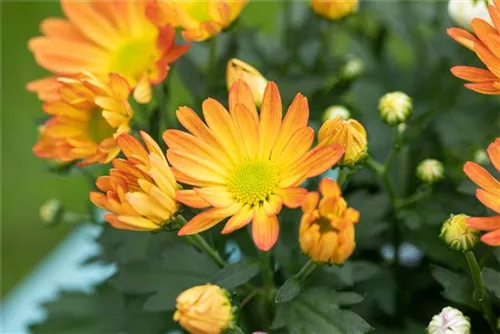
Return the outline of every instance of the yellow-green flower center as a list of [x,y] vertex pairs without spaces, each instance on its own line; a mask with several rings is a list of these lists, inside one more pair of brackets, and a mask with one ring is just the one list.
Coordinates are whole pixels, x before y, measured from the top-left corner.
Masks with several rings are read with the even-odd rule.
[[99,143],[105,139],[112,136],[115,132],[115,129],[109,125],[102,115],[102,109],[96,109],[91,112],[91,117],[88,124],[88,135],[94,142]]
[[273,194],[276,188],[278,181],[278,169],[272,162],[266,161],[248,161],[236,169],[231,176],[228,185],[228,189],[234,196],[237,201],[249,205],[258,205],[269,199],[269,196]]

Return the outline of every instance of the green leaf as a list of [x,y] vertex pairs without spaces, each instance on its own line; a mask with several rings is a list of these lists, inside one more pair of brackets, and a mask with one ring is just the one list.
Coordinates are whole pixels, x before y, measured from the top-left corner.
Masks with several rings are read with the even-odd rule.
[[296,297],[300,293],[302,285],[300,281],[296,278],[294,277],[290,277],[281,287],[278,291],[275,298],[275,302],[279,304],[280,303],[285,303],[290,301]]
[[208,283],[215,275],[218,271],[218,267],[204,254],[199,252],[194,248],[181,243],[164,244],[164,251],[158,256],[141,260],[123,265],[112,280],[112,284],[122,291],[129,293],[139,294],[152,293],[145,303],[144,308],[149,311],[158,311],[173,310],[175,307],[175,299],[181,292],[190,287]]
[[355,304],[361,301],[362,297],[354,293],[333,292],[327,288],[316,288],[305,289],[299,296],[290,302],[277,305],[277,316],[273,322],[273,328],[279,328],[280,325],[284,325],[290,333],[296,333],[321,334],[325,333],[334,334],[360,334],[369,332],[373,329],[368,323],[355,313],[348,310],[340,309],[339,306]]
[[31,325],[30,330],[34,333],[60,334],[107,333],[163,333],[166,327],[171,329],[176,327],[172,320],[172,314],[156,313],[144,313],[141,308],[144,297],[137,297],[125,296],[111,286],[105,284],[97,287],[93,293],[89,294],[82,292],[61,292],[57,299],[44,305],[48,317],[41,323]]
[[232,289],[237,287],[245,283],[251,279],[260,272],[260,267],[259,262],[253,259],[245,259],[235,263],[227,266],[220,271],[214,278],[212,282],[227,289]]
[[444,290],[442,293],[443,297],[451,301],[473,307],[478,309],[477,303],[474,301],[473,296],[474,287],[472,281],[467,277],[453,272],[441,267],[432,264],[431,269],[432,276],[443,286]]
[[490,268],[483,268],[482,272],[485,288],[490,291],[498,298],[500,298],[500,272],[497,271]]

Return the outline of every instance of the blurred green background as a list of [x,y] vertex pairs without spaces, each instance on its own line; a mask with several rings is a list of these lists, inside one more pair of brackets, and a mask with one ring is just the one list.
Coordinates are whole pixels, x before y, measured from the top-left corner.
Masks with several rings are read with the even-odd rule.
[[[52,16],[62,16],[59,3],[55,1],[0,1],[1,58],[1,109],[1,183],[1,297],[5,296],[16,283],[31,271],[34,267],[60,240],[69,230],[68,225],[49,228],[43,225],[39,217],[39,207],[48,199],[57,197],[68,210],[83,211],[86,205],[88,189],[87,182],[79,175],[60,176],[49,173],[47,163],[33,155],[32,148],[37,139],[37,125],[42,119],[41,103],[35,95],[26,91],[25,86],[28,81],[46,76],[47,72],[37,65],[27,47],[29,38],[39,35],[39,24],[44,18]],[[278,7],[277,3],[255,2],[246,7],[243,20],[252,25],[258,25],[260,29],[271,33],[275,26],[274,16]],[[170,77],[175,99],[169,108],[189,103],[189,97],[174,70]]]

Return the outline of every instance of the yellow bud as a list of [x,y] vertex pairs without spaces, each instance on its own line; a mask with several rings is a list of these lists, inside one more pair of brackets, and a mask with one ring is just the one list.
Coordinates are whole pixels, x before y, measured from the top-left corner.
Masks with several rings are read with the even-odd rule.
[[335,119],[339,116],[344,120],[348,120],[350,117],[350,111],[346,108],[344,106],[338,105],[334,105],[329,107],[324,111],[323,116],[323,121],[325,122],[331,119]]
[[466,222],[469,216],[462,214],[452,215],[443,223],[441,230],[440,237],[450,248],[460,251],[465,251],[473,249],[475,245],[479,242],[479,230],[474,229],[469,227]]
[[181,293],[177,298],[176,303],[176,310],[173,317],[182,327],[190,333],[197,334],[218,334],[233,326],[233,309],[231,305],[227,291],[216,285],[207,284],[190,288]]
[[262,102],[264,92],[267,85],[268,81],[259,71],[250,65],[238,59],[234,58],[229,60],[227,65],[226,72],[226,83],[228,91],[234,83],[238,80],[243,80],[250,88],[254,97],[256,105],[260,106]]
[[321,180],[320,187],[323,197],[320,201],[318,192],[313,192],[309,193],[304,201],[302,206],[303,214],[301,220],[299,232],[299,240],[302,251],[314,261],[319,263],[340,264],[344,262],[353,252],[355,248],[355,231],[354,226],[359,220],[359,212],[352,208],[348,208],[345,200],[341,196],[341,192],[340,188],[336,182],[326,178]]
[[340,165],[351,166],[363,159],[367,156],[367,134],[363,126],[357,121],[353,119],[344,120],[339,116],[323,123],[319,131],[318,137],[320,144],[340,144],[344,147],[345,152],[339,163]]
[[402,92],[392,92],[386,94],[380,98],[379,103],[379,111],[383,121],[392,126],[397,125],[406,121],[410,115],[412,111],[412,100],[409,96]]
[[51,199],[47,201],[40,207],[39,212],[40,217],[43,223],[47,225],[53,225],[57,224],[60,220],[63,213],[63,208],[60,202],[56,199]]
[[443,164],[439,161],[434,159],[426,159],[421,162],[417,167],[417,177],[423,182],[431,184],[437,181],[442,179],[444,176],[444,168]]
[[311,0],[311,5],[315,13],[319,15],[327,18],[333,20],[337,20],[357,11],[358,9],[358,0]]

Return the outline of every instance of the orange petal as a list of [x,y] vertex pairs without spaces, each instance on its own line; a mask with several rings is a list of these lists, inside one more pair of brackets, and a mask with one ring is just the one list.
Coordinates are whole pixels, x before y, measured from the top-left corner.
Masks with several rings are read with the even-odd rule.
[[500,216],[495,216],[491,217],[475,217],[469,218],[467,219],[467,223],[469,227],[477,229],[486,231],[490,231],[498,229],[500,229]]
[[296,208],[302,205],[303,202],[307,194],[307,190],[303,188],[299,187],[289,187],[284,189],[280,189],[277,193],[283,200],[283,204],[290,208]]
[[324,197],[340,197],[341,195],[341,190],[337,182],[329,178],[324,178],[320,181],[319,188],[321,192]]
[[234,107],[233,117],[236,127],[238,133],[240,137],[240,142],[244,148],[248,159],[255,159],[258,153],[259,147],[259,143],[258,124],[251,112],[243,104],[239,103]]
[[314,211],[316,208],[318,204],[319,200],[319,193],[317,192],[309,192],[302,203],[302,210],[304,213],[308,213]]
[[478,189],[477,191],[476,189],[476,196],[481,203],[492,210],[498,213],[500,213],[500,198],[496,195],[482,189]]
[[476,46],[475,44],[475,50],[477,55],[480,59],[495,76],[500,77],[500,58],[496,56],[485,46],[481,44],[477,44]]
[[59,100],[60,96],[58,91],[63,85],[58,81],[56,76],[50,76],[41,79],[32,81],[27,84],[26,88],[29,92],[33,92],[37,93],[39,99],[43,101],[47,101],[49,102]]
[[269,82],[264,92],[260,115],[259,134],[259,156],[264,159],[268,159],[273,148],[280,131],[282,116],[282,103],[279,91],[277,85],[273,82]]
[[268,217],[263,208],[261,206],[255,213],[253,220],[252,227],[252,237],[254,242],[259,249],[263,251],[267,251],[270,250],[277,240],[279,235],[279,223],[276,215]]
[[190,190],[178,190],[175,195],[177,200],[182,203],[190,207],[195,208],[206,208],[210,206],[210,203],[209,203],[202,198],[202,197],[198,195],[194,189]]
[[489,6],[488,9],[490,18],[494,25],[497,30],[500,30],[500,12],[497,7],[493,6]]
[[254,215],[254,211],[251,207],[245,206],[237,213],[231,217],[225,225],[222,231],[220,232],[223,234],[228,234],[247,225],[252,219]]
[[481,241],[487,245],[495,247],[500,246],[500,229],[498,229],[496,230],[483,235],[481,238]]
[[453,38],[453,39],[459,43],[474,52],[474,48],[475,44],[481,43],[476,37],[467,31],[463,29],[457,28],[448,28],[447,31],[448,35]]
[[487,95],[500,95],[500,89],[496,82],[482,82],[480,83],[472,83],[464,84],[464,87],[476,92]]
[[459,78],[472,82],[476,83],[481,82],[488,82],[498,80],[496,76],[488,70],[474,67],[466,66],[455,66],[451,68],[452,74]]
[[133,92],[133,96],[134,98],[138,103],[145,104],[150,102],[152,97],[152,89],[151,84],[146,74],[144,74],[137,84]]
[[495,141],[488,146],[487,150],[490,160],[494,166],[499,172],[500,170],[500,138],[497,138]]
[[276,195],[271,195],[268,200],[263,202],[263,207],[266,212],[268,216],[276,215],[280,213],[282,208],[283,203],[283,199],[280,196]]
[[488,39],[489,41],[490,34],[494,34],[497,32],[496,31],[490,24],[483,20],[478,18],[475,18],[471,20],[471,25],[474,32],[477,37],[483,44],[487,45]]
[[117,217],[117,222],[121,223],[120,225],[110,221],[110,224],[116,228],[133,230],[138,231],[149,231],[156,230],[160,228],[160,226],[149,219],[137,216],[121,216],[121,215]]
[[224,167],[209,160],[205,160],[189,151],[178,150],[174,149],[169,149],[167,152],[167,157],[170,164],[178,170],[182,171],[185,175],[204,180],[217,184],[223,185],[227,183],[228,173]]
[[204,142],[210,146],[217,147],[219,148],[220,146],[211,132],[205,124],[201,120],[198,116],[191,108],[185,107],[181,107],[177,110],[176,114],[179,121],[187,130]]
[[303,127],[296,131],[289,139],[289,140],[283,148],[281,152],[274,150],[271,159],[275,161],[278,166],[286,166],[285,168],[292,165],[298,161],[307,153],[311,146],[314,140],[314,130],[310,127]]
[[257,111],[253,96],[250,88],[246,82],[242,80],[238,80],[230,87],[229,98],[229,109],[231,114],[235,113],[235,108],[238,103],[240,103],[246,107],[255,121],[255,123],[258,123],[258,118]]
[[213,208],[203,212],[199,214],[193,218],[185,225],[179,230],[178,234],[179,236],[196,234],[206,230],[212,227],[227,217],[232,215],[239,211],[241,207],[238,203],[227,208],[222,209],[218,208]]
[[117,137],[117,142],[119,146],[127,158],[133,161],[139,161],[145,164],[149,161],[148,153],[144,147],[140,142],[140,141],[128,133],[124,133]]
[[48,18],[43,20],[40,26],[41,32],[45,35],[52,38],[57,39],[57,38],[71,41],[88,42],[87,38],[70,22],[64,19],[56,18]]
[[235,200],[232,194],[228,191],[226,186],[213,186],[211,187],[195,188],[195,192],[211,205],[217,208],[225,208],[235,203]]
[[475,183],[480,187],[491,193],[497,195],[495,196],[500,196],[500,183],[485,169],[478,164],[470,161],[465,163],[463,169],[466,175]]

